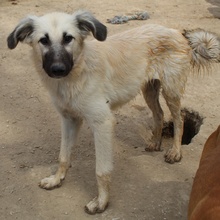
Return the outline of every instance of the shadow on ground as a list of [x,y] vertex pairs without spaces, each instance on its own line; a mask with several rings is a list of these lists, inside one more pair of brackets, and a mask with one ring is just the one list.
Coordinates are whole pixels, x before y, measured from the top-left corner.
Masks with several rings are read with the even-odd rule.
[[208,10],[211,14],[213,14],[215,18],[220,18],[220,0],[206,0],[207,2],[214,5],[216,7],[209,7]]

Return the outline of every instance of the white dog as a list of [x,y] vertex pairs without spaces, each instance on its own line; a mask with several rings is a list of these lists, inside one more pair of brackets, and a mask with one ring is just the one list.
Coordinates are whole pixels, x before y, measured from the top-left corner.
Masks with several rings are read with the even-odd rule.
[[[181,139],[183,131],[183,123],[180,110],[181,106],[180,100],[182,96],[190,67],[206,67],[212,62],[219,62],[220,47],[217,35],[200,30],[187,31],[183,34],[176,30],[150,24],[111,36],[106,39],[107,33],[106,27],[86,11],[79,11],[71,15],[64,13],[52,13],[41,17],[29,16],[20,22],[8,38],[8,47],[13,50],[19,41],[27,43],[33,47],[33,58],[42,81],[48,90],[55,106],[61,116],[62,122],[62,138],[59,161],[59,167],[55,175],[42,179],[39,185],[47,190],[60,185],[70,165],[71,148],[75,143],[78,132],[84,118],[94,133],[96,156],[96,174],[98,186],[98,196],[86,205],[85,210],[91,214],[104,211],[108,204],[109,196],[110,175],[113,168],[112,159],[112,151],[114,120],[111,110],[124,104],[132,99],[142,90],[145,99],[153,114],[155,125],[151,142],[145,150],[160,150],[161,144],[161,136],[163,121],[163,112],[159,103],[159,91],[162,86],[162,93],[172,114],[175,129],[173,147],[165,154],[165,161],[172,163],[181,160]],[[97,40],[85,41],[86,36],[91,32]]]

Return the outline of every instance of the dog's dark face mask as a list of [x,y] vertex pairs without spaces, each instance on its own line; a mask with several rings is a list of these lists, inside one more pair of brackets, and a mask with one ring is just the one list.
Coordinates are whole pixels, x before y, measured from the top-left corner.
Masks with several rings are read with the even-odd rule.
[[49,76],[53,78],[60,78],[64,77],[68,75],[72,69],[74,64],[73,60],[73,56],[72,53],[68,52],[66,48],[67,47],[71,44],[74,39],[75,38],[71,35],[67,35],[66,33],[63,33],[63,39],[58,42],[53,43],[50,39],[49,35],[47,34],[39,40],[40,45],[41,43],[42,53],[42,64],[43,68],[48,75]]
[[43,68],[48,75],[49,76],[53,78],[59,78],[64,77],[68,75],[72,69],[74,64],[71,54],[67,54],[69,53],[63,48],[58,52],[59,51],[53,51],[55,50],[51,48],[43,57]]
[[73,64],[72,56],[65,51],[65,49],[61,50],[59,54],[51,49],[49,52],[44,55],[43,60],[43,68],[47,74],[51,77],[55,78],[59,78],[67,76],[70,72],[73,67],[74,62]]

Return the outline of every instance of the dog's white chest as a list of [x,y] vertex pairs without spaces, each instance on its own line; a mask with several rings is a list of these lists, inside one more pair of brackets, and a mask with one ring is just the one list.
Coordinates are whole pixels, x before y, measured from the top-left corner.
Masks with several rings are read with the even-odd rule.
[[57,86],[57,88],[52,88],[54,89],[50,91],[51,96],[54,104],[58,110],[59,111],[65,112],[65,113],[70,115],[74,117],[82,117],[82,112],[81,103],[77,93],[76,89],[68,83],[62,83]]

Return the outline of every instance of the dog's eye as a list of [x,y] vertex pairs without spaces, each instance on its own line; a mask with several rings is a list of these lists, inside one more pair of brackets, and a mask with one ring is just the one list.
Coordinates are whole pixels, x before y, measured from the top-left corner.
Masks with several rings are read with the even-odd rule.
[[67,35],[63,37],[63,43],[66,44],[70,43],[72,40],[73,38],[74,40],[74,37],[70,35]]
[[49,41],[47,37],[44,37],[40,39],[39,42],[44,45],[47,46],[49,43]]

